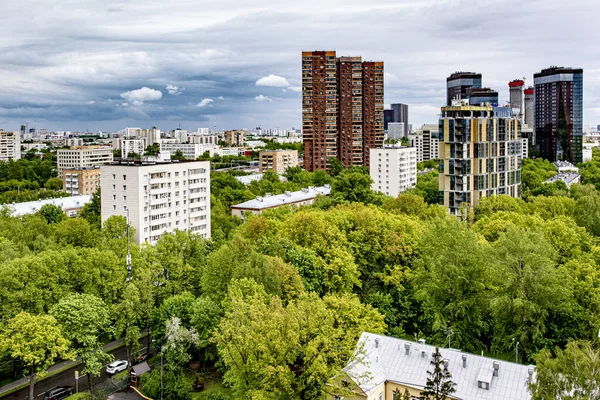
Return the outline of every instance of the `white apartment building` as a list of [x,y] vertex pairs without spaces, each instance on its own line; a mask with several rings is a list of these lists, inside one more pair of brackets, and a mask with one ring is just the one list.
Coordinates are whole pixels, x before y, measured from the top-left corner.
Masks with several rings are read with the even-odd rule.
[[197,144],[201,144],[205,145],[207,144],[214,145],[218,145],[219,137],[218,135],[214,134],[205,134],[201,135],[192,135],[188,137],[188,141],[191,143]]
[[417,162],[421,162],[424,160],[423,155],[423,135],[421,134],[410,134],[408,140],[409,138],[409,146],[415,149]]
[[188,143],[168,143],[163,141],[160,145],[160,149],[161,153],[168,152],[173,156],[178,150],[182,152],[185,159],[188,160],[195,160],[204,153],[204,146],[200,144]]
[[388,125],[388,138],[391,139],[399,140],[404,137],[405,124],[402,122],[389,122]]
[[0,129],[0,161],[17,160],[21,158],[21,147],[20,132],[12,132],[4,131]]
[[142,139],[121,139],[121,158],[127,158],[129,154],[134,153],[138,154],[141,156],[145,153],[145,141]]
[[197,134],[200,135],[208,135],[210,132],[209,128],[205,128],[207,127],[203,128],[198,128],[197,130]]
[[372,148],[370,151],[370,175],[373,180],[372,189],[385,194],[389,196],[396,197],[401,193],[408,189],[416,186],[417,172],[417,160],[416,149],[411,147],[401,147],[397,145],[389,145],[382,148]]
[[184,143],[188,142],[188,132],[187,130],[179,129],[180,128],[173,130],[172,134],[177,143]]
[[211,232],[210,205],[210,163],[206,161],[193,161],[191,162],[155,162],[151,163],[135,162],[123,162],[101,167],[101,196],[102,222],[115,215],[126,216],[129,210],[130,223],[135,229],[134,239],[137,244],[146,243],[153,245],[165,234],[173,232],[177,229],[198,234],[205,238],[210,238]]
[[522,151],[522,158],[528,158],[528,143],[529,139],[527,138],[521,138],[520,141],[521,141]]
[[128,127],[122,130],[123,134],[124,137],[128,138],[132,137],[136,137],[141,136],[142,132],[142,129],[140,128],[136,128]]
[[83,146],[84,144],[84,140],[81,138],[68,138],[66,139],[65,140],[65,146],[71,147],[74,146]]
[[146,143],[146,147],[152,145],[156,143],[160,143],[161,139],[161,133],[160,129],[157,129],[154,127],[150,129],[143,129],[140,136],[145,139]]
[[62,180],[62,169],[76,169],[103,165],[113,161],[113,152],[112,147],[90,146],[75,146],[68,149],[61,149],[57,150],[57,163],[58,175]]

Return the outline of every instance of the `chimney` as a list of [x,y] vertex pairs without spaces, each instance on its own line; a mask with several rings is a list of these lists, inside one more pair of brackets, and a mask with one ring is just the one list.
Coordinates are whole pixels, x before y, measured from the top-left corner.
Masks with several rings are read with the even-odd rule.
[[466,355],[462,355],[463,367],[464,368],[468,367],[467,366],[467,357]]
[[410,343],[405,343],[404,348],[405,346],[405,354],[408,355],[409,355],[410,351],[410,347],[411,347]]
[[499,377],[498,376],[499,366],[499,362],[495,361],[493,363],[493,376]]
[[379,346],[379,340],[377,337],[375,340],[375,348],[378,348]]

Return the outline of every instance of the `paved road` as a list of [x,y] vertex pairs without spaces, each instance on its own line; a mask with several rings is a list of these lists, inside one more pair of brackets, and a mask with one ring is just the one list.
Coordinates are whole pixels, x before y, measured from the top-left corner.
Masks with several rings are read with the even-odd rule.
[[[35,395],[35,400],[42,400],[44,392],[56,386],[69,386],[76,387],[74,376],[74,370],[81,370],[82,366],[78,365],[70,368],[49,378],[36,383],[34,391]],[[5,400],[9,400],[17,399],[22,400],[29,399],[29,386],[17,391],[9,395],[5,396],[0,395],[0,399]],[[110,378],[106,373],[104,367],[99,377],[92,377],[92,384],[95,389],[104,384],[109,383]],[[125,346],[109,352],[117,359],[126,359],[126,351]],[[79,392],[88,390],[88,381],[86,376],[80,376],[79,383]],[[140,341],[143,347],[146,343],[146,339],[142,338]]]

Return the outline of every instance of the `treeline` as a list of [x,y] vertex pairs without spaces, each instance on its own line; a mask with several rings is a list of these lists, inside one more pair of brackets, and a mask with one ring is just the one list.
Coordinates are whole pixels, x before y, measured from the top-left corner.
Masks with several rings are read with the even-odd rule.
[[60,191],[62,188],[62,182],[57,176],[57,172],[53,162],[53,156],[49,155],[42,160],[32,157],[29,159],[21,159],[16,161],[10,160],[6,162],[0,162],[0,204],[6,204],[41,200],[50,198],[65,197],[69,195]]

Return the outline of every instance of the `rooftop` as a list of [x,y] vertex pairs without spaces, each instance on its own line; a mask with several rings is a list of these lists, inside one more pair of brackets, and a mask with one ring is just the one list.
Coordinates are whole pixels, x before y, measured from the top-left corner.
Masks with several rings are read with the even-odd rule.
[[550,68],[544,69],[540,72],[534,74],[534,78],[553,75],[558,74],[581,73],[583,73],[583,69],[579,68],[562,67],[552,66]]
[[79,195],[81,196],[76,196],[41,200],[28,202],[18,203],[7,205],[13,212],[12,215],[16,217],[37,213],[43,205],[49,204],[53,204],[62,208],[62,211],[80,208],[85,204],[91,201],[91,195]]
[[573,172],[559,172],[558,174],[544,181],[544,183],[552,183],[558,181],[562,181],[569,186],[573,183],[578,183],[581,176],[579,173]]
[[[393,382],[419,390],[424,389],[432,356],[435,351],[435,346],[365,332],[361,335],[359,347],[364,345],[364,357],[348,365],[344,370],[368,396],[384,382]],[[527,388],[528,379],[535,376],[534,367],[503,361],[463,352],[459,350],[440,348],[439,350],[452,376],[452,381],[456,383],[456,391],[452,396],[464,400],[529,400],[531,397]],[[488,384],[489,389],[480,388],[480,381]]]
[[311,200],[315,198],[319,195],[329,195],[331,191],[330,185],[325,185],[321,187],[315,187],[311,186],[295,192],[285,192],[284,194],[267,196],[260,196],[253,200],[246,201],[246,202],[231,206],[232,209],[252,209],[257,210],[273,208],[286,204],[291,204]]

